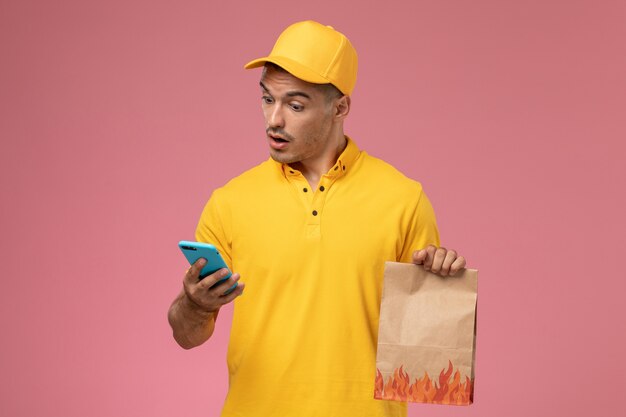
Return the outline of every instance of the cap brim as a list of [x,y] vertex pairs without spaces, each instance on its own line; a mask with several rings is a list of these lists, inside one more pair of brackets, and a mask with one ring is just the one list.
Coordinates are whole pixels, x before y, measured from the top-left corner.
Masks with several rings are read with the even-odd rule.
[[270,62],[284,69],[295,77],[308,82],[318,84],[322,84],[331,83],[331,81],[308,68],[288,58],[279,56],[268,56],[251,61],[244,66],[245,69],[250,69],[263,66],[266,62]]

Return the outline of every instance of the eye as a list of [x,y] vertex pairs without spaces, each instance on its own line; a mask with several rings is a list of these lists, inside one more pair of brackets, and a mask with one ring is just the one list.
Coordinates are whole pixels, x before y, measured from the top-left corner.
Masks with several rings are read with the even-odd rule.
[[303,110],[304,108],[304,106],[300,104],[296,103],[291,103],[290,106],[294,111],[299,112]]
[[268,104],[272,104],[273,102],[273,98],[269,96],[265,95],[261,97],[263,98],[262,99],[263,103]]

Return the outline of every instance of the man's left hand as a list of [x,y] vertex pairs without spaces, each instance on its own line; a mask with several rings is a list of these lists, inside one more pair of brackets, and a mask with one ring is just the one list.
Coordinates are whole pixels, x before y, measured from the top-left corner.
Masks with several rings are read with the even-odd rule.
[[452,276],[465,267],[466,261],[464,257],[457,255],[456,251],[452,250],[448,250],[442,247],[438,248],[432,245],[430,245],[423,249],[415,251],[413,254],[413,263],[420,265],[423,265],[424,269],[443,276]]

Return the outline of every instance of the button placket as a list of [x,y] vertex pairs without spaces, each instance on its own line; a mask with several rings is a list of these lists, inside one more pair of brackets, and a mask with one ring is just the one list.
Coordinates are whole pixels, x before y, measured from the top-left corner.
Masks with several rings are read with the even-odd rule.
[[330,192],[334,182],[344,175],[347,169],[346,164],[340,160],[323,176],[316,187],[311,187],[301,172],[283,164],[284,176],[298,195],[305,207],[306,225],[306,236],[310,238],[319,238],[321,231],[320,232],[321,219],[326,199]]
[[321,178],[319,183],[314,193],[311,208],[309,212],[309,224],[319,224],[321,221],[321,216],[328,194],[330,188],[334,182],[336,178],[333,174],[334,170],[330,173],[326,174]]
[[300,172],[289,167],[285,167],[284,171],[285,177],[290,184],[295,190],[305,207],[310,207],[312,203],[314,191],[310,187],[307,181],[304,177]]
[[318,192],[314,192],[313,197],[309,208],[308,215],[308,224],[314,224],[319,225],[320,221],[321,214],[322,208],[323,210],[324,199],[320,197]]
[[312,189],[313,192],[307,193],[312,196],[308,210],[306,214],[306,236],[309,238],[316,239],[320,237],[321,233],[320,228],[321,218],[321,214],[323,207],[324,200],[323,195],[320,199],[320,194],[325,194],[319,192],[315,189]]

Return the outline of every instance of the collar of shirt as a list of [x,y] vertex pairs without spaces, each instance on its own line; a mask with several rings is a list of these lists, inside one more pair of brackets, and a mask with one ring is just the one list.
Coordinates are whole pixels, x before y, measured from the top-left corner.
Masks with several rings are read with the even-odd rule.
[[[353,166],[360,152],[360,150],[352,139],[346,135],[345,137],[347,142],[346,148],[344,150],[340,155],[335,163],[324,176],[334,180],[348,173]],[[285,177],[301,176],[301,172],[291,167],[287,164],[281,163],[274,161],[276,165],[281,171]]]

